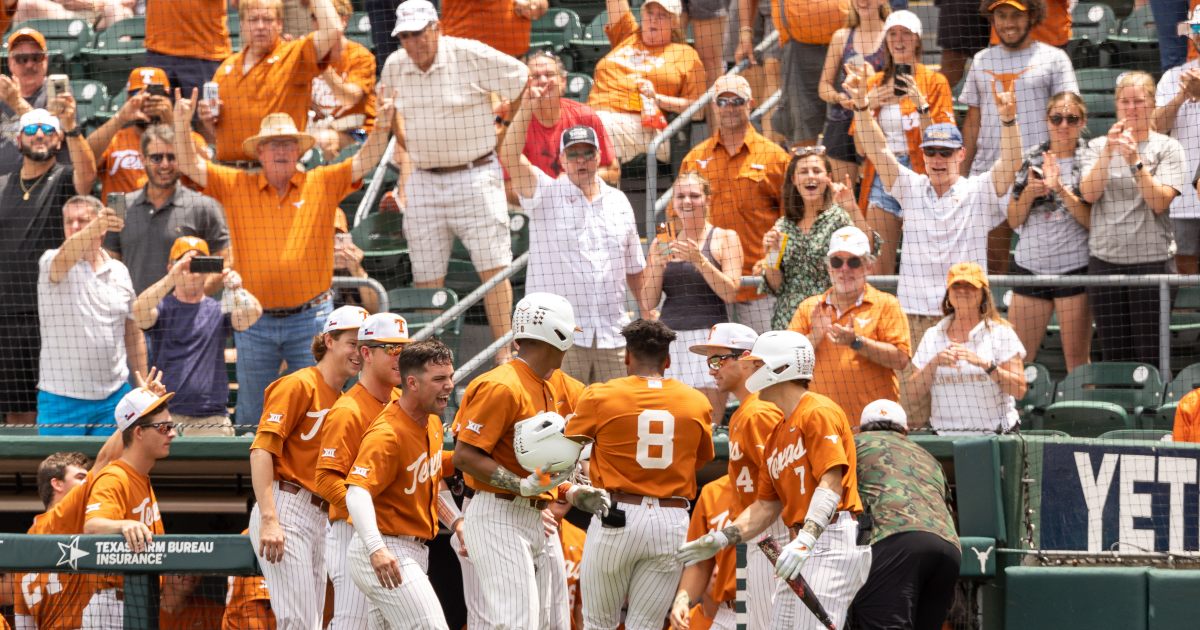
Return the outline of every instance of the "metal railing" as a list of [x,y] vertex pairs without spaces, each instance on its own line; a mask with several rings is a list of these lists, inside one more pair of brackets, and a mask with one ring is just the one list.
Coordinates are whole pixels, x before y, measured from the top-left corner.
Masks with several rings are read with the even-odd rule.
[[437,331],[446,327],[455,319],[463,314],[472,306],[480,301],[493,288],[526,267],[529,259],[529,251],[518,256],[511,264],[464,297],[456,304],[445,311],[413,336],[413,341],[420,341],[432,337]]
[[389,167],[395,147],[396,139],[393,135],[389,140],[384,153],[378,164],[363,196],[360,201],[351,225],[356,226],[369,214],[371,207],[377,202],[376,198],[380,193],[386,172]]
[[360,278],[349,276],[333,276],[331,287],[335,292],[340,289],[363,288],[375,291],[379,297],[379,305],[378,312],[388,312],[390,309],[390,302],[388,297],[386,288],[379,282],[369,277]]

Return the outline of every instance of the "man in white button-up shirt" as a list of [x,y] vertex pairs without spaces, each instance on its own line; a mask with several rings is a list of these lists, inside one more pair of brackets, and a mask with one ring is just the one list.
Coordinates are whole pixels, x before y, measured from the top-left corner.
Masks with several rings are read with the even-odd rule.
[[[507,205],[502,175],[494,153],[496,137],[492,96],[508,101],[517,97],[529,76],[525,64],[477,41],[441,35],[436,10],[428,0],[407,0],[396,7],[397,20],[392,35],[398,37],[403,48],[388,57],[381,75],[382,94],[394,95],[397,112],[405,122],[397,162],[404,165],[396,197],[405,208],[404,230],[410,250],[415,287],[443,287],[454,236],[459,238],[467,248],[481,279],[485,282],[512,263]],[[500,337],[510,329],[512,290],[507,279],[490,291],[485,299],[485,309],[493,335]],[[505,362],[510,354],[505,350],[497,354],[497,362]]]
[[[576,332],[574,345],[566,356],[561,369],[585,383],[600,382],[624,376],[624,340],[619,331],[629,320],[625,307],[627,289],[639,296],[645,259],[640,246],[632,209],[624,193],[607,185],[598,175],[600,166],[599,143],[596,129],[580,124],[564,130],[559,143],[559,160],[563,172],[554,180],[521,154],[533,106],[520,103],[510,129],[499,149],[501,162],[510,174],[512,186],[530,217],[530,265],[526,280],[528,292],[545,291],[565,296],[573,305],[581,332]],[[540,97],[545,85],[530,84],[523,100],[532,101]]]

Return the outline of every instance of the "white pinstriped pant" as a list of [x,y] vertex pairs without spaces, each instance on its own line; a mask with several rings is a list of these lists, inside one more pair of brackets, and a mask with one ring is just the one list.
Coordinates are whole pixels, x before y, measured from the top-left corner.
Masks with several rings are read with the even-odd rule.
[[[858,529],[857,522],[850,512],[840,512],[837,522],[830,525],[817,540],[812,555],[803,566],[802,574],[838,629],[844,626],[849,605],[868,577],[871,561],[871,547],[856,545]],[[783,580],[777,580],[771,630],[823,630],[823,626]]]
[[270,563],[262,555],[259,543],[261,531],[261,514],[257,503],[252,510],[249,523],[249,534],[271,597],[271,604],[278,630],[313,630],[321,627],[326,587],[325,556],[326,529],[328,525],[327,514],[311,502],[312,493],[302,488],[295,494],[279,491],[277,480],[272,487],[278,520],[285,534],[284,555],[280,562]]
[[325,556],[328,575],[334,586],[334,614],[328,626],[328,630],[363,630],[385,628],[377,610],[372,605],[366,596],[353,582],[349,575],[347,565],[347,554],[354,531],[353,526],[346,520],[338,520],[331,523],[326,538]]
[[106,588],[94,593],[82,613],[80,630],[122,630],[124,626],[123,619],[124,602],[117,597],[118,588]]
[[747,612],[749,616],[748,628],[758,629],[767,628],[770,624],[774,598],[779,581],[774,572],[774,567],[758,547],[757,542],[769,536],[776,538],[781,546],[790,540],[788,529],[779,518],[758,537],[747,543]]
[[348,548],[347,568],[352,580],[376,608],[389,630],[449,630],[440,603],[427,575],[428,565],[428,547],[413,537],[382,536],[388,550],[394,555],[400,566],[401,585],[389,590],[380,584],[370,561],[370,556],[360,537],[355,532]]
[[605,630],[616,628],[621,621],[621,607],[628,602],[625,626],[628,630],[661,630],[677,588],[683,567],[675,558],[676,549],[686,541],[689,518],[687,509],[659,507],[656,499],[648,498],[638,505],[619,504],[626,514],[626,526],[621,528],[605,528],[598,517],[593,517],[588,529],[581,562],[580,579],[585,630]]

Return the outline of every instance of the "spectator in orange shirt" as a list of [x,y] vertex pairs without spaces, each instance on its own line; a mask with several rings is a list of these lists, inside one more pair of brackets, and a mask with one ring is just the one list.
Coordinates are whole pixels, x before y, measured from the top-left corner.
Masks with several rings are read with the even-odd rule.
[[[1030,31],[1029,35],[1031,39],[1061,48],[1065,47],[1072,37],[1072,19],[1070,14],[1071,8],[1075,3],[1070,0],[1045,0],[1045,14],[1042,21]],[[1171,19],[1170,24],[1170,36],[1174,36],[1177,23],[1186,20],[1187,14],[1181,11],[1178,19]],[[990,37],[990,44],[995,45],[1001,43],[993,26]],[[1163,70],[1171,67],[1164,64]]]
[[190,630],[194,628],[216,628],[220,627],[224,609],[223,605],[195,592],[203,577],[196,574],[172,574],[163,577],[163,586],[160,599],[159,626],[160,630]]
[[441,5],[443,34],[451,36],[478,40],[500,51],[515,57],[523,56],[529,49],[533,21],[537,20],[548,11],[548,0],[442,0]]
[[[339,152],[355,142],[357,134],[365,134],[373,129],[376,112],[376,92],[375,87],[376,63],[374,55],[364,46],[347,38],[343,33],[354,11],[349,0],[333,0],[342,28],[339,47],[312,85],[312,104],[310,115],[314,116],[310,127],[326,163],[332,163]],[[314,14],[313,27],[318,28]]]
[[1177,409],[1173,429],[1173,442],[1200,442],[1200,387],[1190,392],[1180,399]]
[[[185,95],[193,89],[198,89],[213,76],[222,61],[232,54],[227,15],[227,0],[191,0],[186,2],[174,1],[161,1],[145,2],[145,29],[146,65],[164,69],[172,84],[180,88]],[[248,2],[243,7],[249,8]]]

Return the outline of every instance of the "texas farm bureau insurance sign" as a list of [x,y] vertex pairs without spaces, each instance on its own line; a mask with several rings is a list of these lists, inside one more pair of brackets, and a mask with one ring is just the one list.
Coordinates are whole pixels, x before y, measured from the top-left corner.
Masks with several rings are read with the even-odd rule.
[[1144,446],[1091,443],[1044,444],[1042,454],[1040,524],[1040,548],[1048,550],[1099,552],[1194,552],[1200,549],[1200,449],[1151,442]]
[[252,573],[257,570],[248,537],[233,535],[207,536],[158,536],[142,550],[134,551],[119,536],[59,536],[5,535],[0,538],[0,570],[40,570],[126,572],[213,571],[231,573]]

